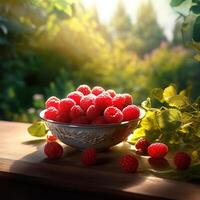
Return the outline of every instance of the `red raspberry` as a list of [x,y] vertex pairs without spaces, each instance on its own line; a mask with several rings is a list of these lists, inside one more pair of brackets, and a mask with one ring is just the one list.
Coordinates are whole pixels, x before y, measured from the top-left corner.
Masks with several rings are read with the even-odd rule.
[[125,101],[125,97],[122,95],[121,94],[117,94],[113,99],[113,106],[114,106],[120,109],[121,111],[124,107]]
[[140,114],[140,110],[137,106],[133,105],[128,105],[128,106],[124,108],[122,112],[123,112],[124,117],[123,121],[128,121],[133,120],[139,118]]
[[56,117],[55,121],[65,123],[69,123],[70,121],[70,117],[69,119],[68,113],[66,114],[59,113]]
[[53,107],[57,108],[58,110],[60,100],[56,97],[55,96],[51,96],[53,97],[48,98],[46,102],[45,101],[45,106],[46,108]]
[[166,144],[162,143],[154,143],[149,146],[147,152],[148,150],[148,155],[153,158],[164,158],[165,156],[168,152],[168,146]]
[[44,115],[45,119],[54,120],[56,120],[57,115],[58,117],[59,111],[54,107],[50,107],[46,109],[44,113]]
[[78,91],[75,91],[70,93],[66,96],[69,98],[72,99],[77,103],[75,104],[79,104],[81,99],[83,96],[83,94],[82,93]]
[[141,139],[138,139],[135,145],[136,149],[142,151],[142,153],[146,153],[149,145],[151,144],[148,140],[144,138],[139,138]]
[[133,173],[137,171],[139,163],[137,159],[134,155],[130,155],[129,154],[125,155],[120,159],[119,164],[122,170],[128,173]]
[[103,116],[99,116],[91,122],[93,123],[91,124],[101,125],[102,124],[106,124],[107,123],[104,117]]
[[103,92],[105,91],[102,87],[98,86],[95,86],[94,88],[93,86],[92,93],[93,94],[96,96],[97,96]]
[[86,111],[89,107],[90,106],[94,104],[95,98],[96,96],[92,94],[90,94],[88,95],[83,97],[80,102],[80,105],[83,110]]
[[86,116],[81,116],[77,118],[76,118],[71,121],[72,124],[81,124],[79,125],[84,124],[89,124],[90,123]]
[[53,159],[58,159],[62,156],[63,152],[63,148],[59,143],[55,142],[49,142],[45,145],[44,149],[44,153],[47,155],[48,159],[55,160]]
[[104,111],[108,106],[112,106],[112,99],[108,94],[104,93],[103,93],[99,95],[98,95],[95,100],[94,103],[95,107],[101,111]]
[[73,106],[77,103],[75,101],[69,98],[64,98],[66,99],[61,99],[60,102],[59,110],[61,114],[68,115],[69,115],[69,112],[72,106]]
[[123,119],[123,115],[121,111],[117,108],[113,106],[109,106],[111,107],[107,107],[104,112],[104,116],[105,120],[109,123],[120,123]]
[[91,90],[89,86],[84,84],[85,85],[81,85],[75,90],[80,92],[84,95],[87,95],[91,93]]
[[70,110],[70,117],[72,120],[84,115],[84,111],[82,109],[79,105],[74,105]]
[[96,149],[92,148],[87,148],[89,149],[85,149],[82,154],[81,157],[81,162],[86,166],[91,166],[96,164],[97,156]]
[[53,142],[57,140],[57,137],[55,135],[51,134],[47,134],[47,141],[49,142]]
[[133,99],[131,95],[127,93],[123,94],[123,95],[125,99],[124,107],[125,105],[125,107],[132,104],[133,103]]
[[106,91],[106,92],[110,93],[109,94],[112,98],[116,96],[116,92],[114,90],[110,89]]
[[190,155],[185,152],[177,152],[174,157],[173,159],[174,163],[175,164],[177,169],[179,170],[183,170],[189,168],[189,167],[191,163],[191,159]]
[[91,120],[92,120],[99,116],[100,114],[100,110],[99,110],[93,105],[92,105],[87,109],[86,114],[87,118]]

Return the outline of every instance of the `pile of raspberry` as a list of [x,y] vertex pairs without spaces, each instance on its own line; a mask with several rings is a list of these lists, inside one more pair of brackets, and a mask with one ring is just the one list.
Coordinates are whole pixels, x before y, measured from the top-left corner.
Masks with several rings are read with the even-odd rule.
[[105,89],[99,86],[96,86],[91,89],[88,85],[80,85],[76,90],[68,94],[66,98],[60,99],[54,96],[50,97],[45,104],[46,108],[44,114],[44,118],[58,122],[77,124],[104,124],[121,123],[122,121],[126,121],[135,120],[139,118],[140,114],[140,109],[135,105],[133,105],[133,99],[131,95],[126,93],[127,94],[117,94],[114,90],[110,89],[106,91]]

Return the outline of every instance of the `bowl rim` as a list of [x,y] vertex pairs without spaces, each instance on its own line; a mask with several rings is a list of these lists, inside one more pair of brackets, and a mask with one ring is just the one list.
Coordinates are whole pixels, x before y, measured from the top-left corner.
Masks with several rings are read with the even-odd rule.
[[104,124],[103,125],[101,124],[75,124],[60,122],[52,121],[54,120],[45,119],[44,116],[45,109],[40,112],[39,115],[39,116],[43,121],[53,124],[61,125],[67,127],[71,127],[75,128],[75,127],[79,128],[77,127],[86,128],[94,128],[98,127],[99,128],[108,127],[112,127],[121,126],[133,123],[133,122],[137,122],[144,118],[146,114],[146,113],[145,109],[142,108],[138,106],[140,110],[140,114],[139,118],[133,120],[121,122],[121,123]]

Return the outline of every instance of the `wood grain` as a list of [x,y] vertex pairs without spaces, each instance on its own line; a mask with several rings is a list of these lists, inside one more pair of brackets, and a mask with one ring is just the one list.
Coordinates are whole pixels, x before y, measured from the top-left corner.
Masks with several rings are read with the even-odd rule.
[[[104,193],[139,199],[180,199],[195,200],[200,199],[200,186],[194,184],[167,180],[151,176],[146,176],[140,173],[134,174],[126,174],[121,172],[118,166],[118,160],[121,155],[128,152],[131,152],[129,145],[118,146],[107,152],[99,153],[98,158],[99,162],[96,166],[89,168],[82,166],[79,160],[81,152],[75,150],[64,144],[64,154],[63,158],[57,161],[48,161],[43,153],[43,147],[45,143],[45,139],[38,139],[29,135],[26,130],[29,125],[21,123],[0,121],[0,175],[15,179],[29,181],[34,181],[48,185],[69,189],[75,189],[84,192],[93,192]],[[144,170],[141,167],[140,171]]]

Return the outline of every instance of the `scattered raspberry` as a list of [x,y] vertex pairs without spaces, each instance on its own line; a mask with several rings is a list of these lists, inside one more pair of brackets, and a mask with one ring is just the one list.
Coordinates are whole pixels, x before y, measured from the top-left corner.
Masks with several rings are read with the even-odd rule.
[[183,170],[189,168],[189,167],[191,163],[191,159],[190,155],[185,152],[177,152],[175,155],[173,160],[175,165],[177,166],[175,167],[179,170]]
[[87,118],[86,116],[79,116],[81,117],[76,118],[71,121],[72,124],[81,124],[79,125],[84,124],[89,124],[90,122]]
[[119,164],[122,170],[128,173],[133,173],[137,171],[139,163],[137,159],[134,155],[130,155],[129,154],[125,155],[120,159]]
[[144,138],[139,138],[141,139],[138,139],[135,145],[136,149],[141,151],[143,153],[147,153],[148,146],[151,144],[148,140]]
[[64,98],[66,99],[61,99],[60,102],[59,110],[61,114],[66,114],[66,116],[69,112],[72,106],[73,106],[77,103],[75,101],[69,98]]
[[79,105],[74,105],[70,110],[70,117],[72,120],[79,117],[84,115],[84,111],[82,109]]
[[127,93],[123,94],[123,95],[125,99],[124,105],[125,107],[132,104],[133,103],[133,99],[131,95]]
[[69,98],[72,99],[77,103],[75,104],[79,104],[81,99],[83,96],[83,94],[82,93],[78,91],[75,91],[70,93],[66,96]]
[[97,96],[103,92],[105,91],[102,87],[98,86],[95,86],[94,88],[93,86],[92,93],[93,94],[96,96]]
[[59,111],[54,107],[50,107],[46,109],[44,113],[44,117],[47,119],[52,120],[56,120],[56,118],[59,113]]
[[104,117],[103,116],[99,116],[91,122],[93,123],[91,124],[101,125],[102,124],[106,124],[107,123]]
[[164,158],[165,156],[168,152],[168,146],[166,144],[162,143],[155,143],[151,144],[148,148],[148,155],[153,158]]
[[59,143],[55,142],[49,142],[45,145],[44,149],[44,153],[47,155],[48,159],[53,160],[58,159],[62,156],[63,152],[63,148]]
[[75,90],[80,92],[84,95],[87,95],[91,93],[91,90],[89,86],[84,84],[85,85],[81,85]]
[[105,120],[109,123],[118,123],[122,122],[123,118],[123,115],[121,111],[117,108],[113,106],[109,106],[111,107],[107,107],[104,112],[104,116]]
[[48,98],[46,102],[45,101],[45,106],[46,108],[53,107],[57,108],[58,110],[60,100],[56,97],[55,96],[51,96],[53,97]]
[[87,118],[91,120],[95,119],[96,118],[100,115],[100,110],[99,110],[93,105],[92,105],[87,109],[86,114]]
[[128,105],[128,106],[124,108],[122,112],[123,112],[124,118],[123,120],[126,121],[135,120],[133,119],[138,119],[140,115],[140,110],[137,106],[133,105]]
[[116,92],[112,89],[108,89],[110,90],[105,91],[109,93],[112,98],[116,96]]
[[82,154],[81,157],[81,162],[86,166],[91,166],[96,164],[97,156],[96,149],[92,148],[87,148],[89,149],[85,149]]
[[49,142],[53,142],[57,140],[57,139],[56,135],[50,134],[48,134],[47,137],[47,141]]
[[83,110],[86,111],[89,107],[90,106],[94,104],[95,98],[96,96],[92,94],[90,94],[88,95],[83,97],[80,102],[80,105]]
[[122,95],[121,94],[117,94],[113,99],[113,106],[114,106],[120,109],[121,111],[124,107],[125,101],[125,97]]
[[108,94],[104,93],[103,93],[99,95],[98,95],[95,100],[94,103],[95,107],[101,111],[104,111],[108,106],[112,106],[112,99]]

